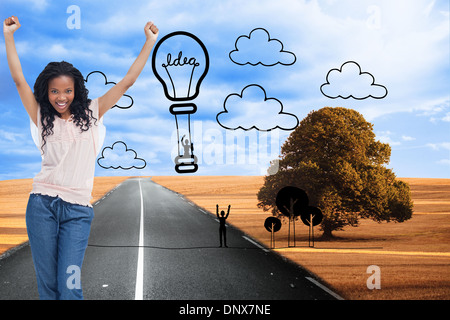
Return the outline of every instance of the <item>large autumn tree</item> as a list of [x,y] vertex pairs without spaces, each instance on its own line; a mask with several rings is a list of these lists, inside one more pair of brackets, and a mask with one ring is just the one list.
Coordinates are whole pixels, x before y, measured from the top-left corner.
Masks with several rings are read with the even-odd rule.
[[316,111],[312,111],[290,135],[282,147],[279,163],[279,169],[276,174],[266,176],[264,184],[258,193],[258,206],[266,210],[272,210],[273,215],[279,215],[275,202],[278,191],[285,186],[295,186],[306,191],[310,204],[321,209],[324,217],[321,226],[323,237],[330,238],[333,230],[342,230],[346,225],[357,226],[360,218],[369,218],[379,222],[384,221],[402,222],[412,217],[412,203],[408,184],[397,179],[392,170],[386,167],[390,160],[391,149],[389,145],[376,140],[372,124],[366,121],[360,113],[352,109],[326,107]]

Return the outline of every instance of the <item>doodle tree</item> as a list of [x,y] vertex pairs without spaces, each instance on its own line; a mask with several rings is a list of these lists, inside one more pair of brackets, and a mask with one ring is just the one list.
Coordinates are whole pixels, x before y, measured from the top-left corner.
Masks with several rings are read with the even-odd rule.
[[320,227],[323,232],[322,238],[333,238],[332,231],[341,230],[348,225],[357,226],[360,219],[368,218],[378,222],[385,221],[404,222],[412,217],[412,206],[409,185],[397,179],[393,171],[386,167],[390,160],[391,149],[389,145],[376,140],[372,124],[366,121],[360,113],[352,109],[327,107],[310,112],[290,135],[281,148],[278,173],[265,177],[264,184],[258,192],[258,206],[266,211],[271,210],[274,215],[280,215],[276,203],[277,191],[288,185],[297,187],[306,191],[311,205],[318,207],[324,216]]
[[309,245],[310,247],[314,247],[314,226],[315,226],[321,223],[323,218],[323,215],[320,209],[316,207],[312,206],[307,206],[301,213],[301,219],[304,224],[309,227]]
[[271,233],[271,239],[270,244],[271,242],[271,248],[274,248],[275,246],[275,236],[274,234],[280,230],[282,225],[280,220],[277,218],[272,216],[265,219],[264,225],[265,229]]
[[289,218],[288,246],[290,246],[290,226],[292,222],[293,227],[294,237],[294,247],[295,245],[295,218],[301,214],[304,208],[308,207],[309,200],[307,195],[305,191],[296,187],[290,186],[286,186],[277,192],[275,203],[277,207],[279,212],[283,215]]

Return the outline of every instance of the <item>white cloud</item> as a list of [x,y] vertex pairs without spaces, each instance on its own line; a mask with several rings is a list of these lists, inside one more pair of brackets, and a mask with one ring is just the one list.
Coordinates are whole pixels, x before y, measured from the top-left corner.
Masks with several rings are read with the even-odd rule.
[[430,105],[430,107],[428,108],[423,112],[418,115],[423,116],[429,117],[429,121],[433,123],[437,123],[441,121],[444,122],[450,122],[450,112],[446,111],[450,109],[450,101],[447,96],[446,98],[445,98]]
[[420,106],[417,110],[423,111],[417,115],[422,116],[434,116],[445,111],[450,108],[450,101],[448,97],[441,97],[443,98],[439,98],[431,100],[425,105]]
[[440,143],[428,143],[427,146],[436,151],[444,149],[445,150],[450,150],[450,142],[444,142]]
[[35,10],[39,11],[43,11],[47,8],[49,4],[49,0],[15,0],[16,3],[20,3],[24,5],[30,6]]
[[[100,71],[95,70],[91,72],[85,76],[85,83],[86,87],[89,91],[89,95],[92,97],[99,97],[103,95],[115,85],[115,82],[110,80],[107,75]],[[132,107],[133,103],[133,100],[131,96],[125,93],[119,100],[114,107],[117,107],[121,109],[126,109]]]
[[416,140],[416,138],[404,135],[402,135],[402,140],[407,141],[412,141]]
[[[377,138],[380,142],[387,143],[392,146],[397,146],[402,145],[402,141],[407,142],[414,141],[417,139],[415,138],[407,135],[403,135],[400,137],[395,133],[392,132],[388,130],[384,131],[381,131],[376,134]],[[403,149],[407,149],[412,147],[404,147],[406,148],[401,148]],[[414,147],[412,148],[416,148],[418,147]]]
[[439,164],[448,165],[450,166],[450,158],[446,158],[448,159],[442,159],[436,162]]
[[28,162],[29,161],[14,164],[11,168],[9,172],[0,172],[0,181],[5,180],[22,179],[26,179],[34,177],[41,169],[41,164],[40,157],[37,157],[38,160],[33,162],[34,161]]
[[217,116],[218,123],[224,128],[234,130],[240,128],[246,130],[254,129],[266,131],[278,128],[285,130],[293,130],[299,123],[298,118],[294,115],[283,111],[283,106],[279,99],[267,97],[266,92],[260,85],[249,85],[242,90],[240,94],[231,94],[225,99],[224,106],[225,111],[220,112]]
[[446,122],[450,122],[450,112],[446,113],[446,114],[442,119],[442,121]]
[[13,143],[18,141],[19,140],[23,140],[25,135],[26,134],[21,133],[11,132],[0,129],[0,140],[6,140],[7,142],[11,142]]
[[377,138],[380,142],[389,144],[391,146],[396,146],[401,145],[401,142],[393,140],[391,136],[393,135],[393,133],[389,131],[380,131],[382,132],[378,132],[376,135]]
[[144,159],[138,158],[137,153],[132,149],[128,148],[126,144],[122,140],[114,143],[111,147],[104,147],[101,156],[98,160],[98,164],[103,168],[108,169],[123,169],[127,170],[133,168],[138,169],[142,169],[146,166],[146,162]]
[[[21,132],[17,132],[9,130],[0,129],[0,154],[15,155],[38,155],[39,153],[31,138],[29,131]],[[26,127],[27,130],[30,127]]]
[[48,62],[53,61],[67,61],[73,63],[76,68],[80,65],[97,65],[109,67],[113,66],[117,70],[120,68],[127,70],[132,64],[138,55],[131,49],[127,47],[121,47],[111,43],[90,40],[69,38],[61,44],[58,40],[38,37],[40,38],[23,40],[17,42],[17,48],[20,58],[24,60],[29,59],[40,60]]
[[[188,4],[179,0],[162,2],[154,1],[137,5],[115,2],[113,10],[109,10],[103,19],[83,19],[83,28],[94,35],[105,35],[113,37],[138,37],[145,21],[152,18],[160,25],[161,35],[177,30],[188,30],[201,37],[211,50],[218,49],[231,51],[237,37],[256,27],[264,27],[278,38],[283,40],[283,44],[299,58],[292,68],[291,75],[297,75],[298,82],[291,82],[289,75],[284,79],[277,77],[278,87],[293,88],[304,83],[309,86],[316,85],[317,89],[322,84],[313,82],[319,78],[323,81],[326,72],[348,60],[353,59],[359,63],[364,71],[369,71],[375,76],[377,81],[389,88],[389,95],[393,100],[385,104],[364,104],[356,105],[377,116],[389,113],[408,110],[417,105],[417,92],[422,91],[420,98],[425,101],[429,99],[431,94],[429,88],[434,82],[435,71],[441,69],[443,63],[448,57],[448,21],[442,14],[436,15],[437,3],[428,14],[428,19],[424,13],[430,1],[418,1],[413,4],[407,1],[381,1],[377,4],[381,14],[381,28],[374,30],[367,27],[367,21],[371,15],[367,8],[374,4],[366,0],[356,3],[348,1],[321,3],[314,1],[284,1],[280,3],[265,1],[235,1],[231,0],[218,4],[193,1]],[[87,61],[100,61],[104,64],[127,67],[133,62],[134,54],[127,58],[124,53],[114,54],[103,43],[79,46],[92,49],[92,54],[74,51],[73,57],[78,57]],[[71,43],[70,48],[78,47]]]
[[235,48],[229,55],[231,60],[235,63],[241,65],[249,64],[253,66],[260,64],[266,66],[273,66],[277,64],[288,65],[294,64],[296,60],[295,54],[285,50],[281,41],[270,37],[268,31],[262,28],[253,29],[248,36],[246,35],[240,36],[236,41]]
[[362,71],[360,65],[353,61],[347,61],[338,69],[331,69],[326,76],[326,83],[320,87],[321,92],[326,96],[330,98],[337,98],[339,97],[345,99],[352,98],[362,100],[371,97],[371,98],[382,99],[388,94],[386,87],[376,83],[373,75],[365,71]]
[[[417,140],[439,141],[439,133],[450,120],[448,105],[448,65],[449,47],[448,4],[430,0],[396,0],[362,1],[344,0],[334,1],[284,0],[280,2],[255,0],[197,1],[170,0],[166,1],[76,1],[81,9],[82,29],[65,35],[62,41],[52,28],[42,27],[38,24],[48,16],[43,8],[49,9],[50,0],[9,0],[10,5],[23,6],[19,11],[35,11],[34,32],[27,32],[28,25],[23,25],[17,40],[17,46],[27,77],[45,62],[64,59],[73,63],[85,74],[95,70],[104,71],[112,81],[119,81],[134,61],[144,41],[143,27],[146,21],[152,19],[157,23],[162,35],[179,30],[186,30],[200,37],[211,53],[211,68],[196,102],[198,110],[191,120],[209,121],[208,128],[224,130],[218,126],[215,117],[222,110],[224,100],[229,92],[237,92],[249,83],[260,83],[267,91],[268,96],[274,96],[283,102],[286,111],[300,116],[328,105],[352,108],[362,113],[366,119],[392,131],[397,130],[396,122],[401,122],[404,114],[414,120],[414,115],[430,117],[434,122],[425,121],[403,135],[390,132],[379,132],[379,138],[394,145],[407,145],[413,135]],[[167,110],[171,103],[165,98],[161,86],[147,67],[129,92],[135,103],[129,110],[111,110],[105,117],[108,146],[121,139],[138,152],[139,156],[149,162],[162,164],[161,171],[173,175],[173,166],[169,163],[173,132],[176,123]],[[340,67],[344,61],[357,61],[363,70],[374,75],[376,82],[386,86],[390,93],[382,100],[367,99],[363,101],[345,100],[331,100],[321,95],[320,88],[329,69]],[[227,54],[233,50],[237,37],[259,27],[265,28],[298,58],[296,63],[288,67],[277,65],[271,68],[233,65]],[[2,141],[9,151],[17,153],[29,150],[39,154],[29,137],[24,137],[30,144],[15,143],[22,137],[7,134]],[[225,171],[245,174],[251,165],[230,164]],[[445,144],[433,143],[427,146],[431,151],[448,152]],[[198,172],[215,174],[221,170],[208,166]],[[60,22],[64,29],[68,15],[62,9]],[[15,101],[8,92],[8,103],[20,105],[19,97]],[[109,175],[122,170],[99,170]],[[0,42],[0,57],[4,57],[4,44]],[[150,170],[147,166],[144,170],[136,170],[137,174],[146,173]],[[0,119],[1,128],[12,133],[20,131],[6,129]],[[8,73],[7,65],[3,64],[1,71]],[[374,5],[378,10],[367,10]],[[377,22],[376,28],[368,22]]]
[[70,55],[70,51],[67,49],[61,44],[54,44],[49,47],[49,49],[47,46],[46,50],[49,52],[51,52],[52,57],[58,57],[58,60],[62,60],[69,56]]

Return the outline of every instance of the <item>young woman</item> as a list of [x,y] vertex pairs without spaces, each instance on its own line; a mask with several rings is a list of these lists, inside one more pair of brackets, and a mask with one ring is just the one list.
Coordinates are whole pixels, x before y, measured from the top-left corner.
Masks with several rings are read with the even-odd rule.
[[68,62],[50,62],[38,77],[32,91],[25,79],[15,46],[14,34],[21,26],[18,18],[15,16],[5,19],[3,27],[8,64],[14,82],[22,102],[31,120],[37,127],[40,134],[39,140],[42,157],[42,169],[34,178],[26,212],[26,224],[37,280],[40,299],[83,299],[79,276],[88,240],[93,213],[93,209],[90,203],[94,177],[95,160],[99,146],[98,139],[99,132],[98,125],[102,117],[122,96],[134,83],[143,69],[159,34],[158,28],[150,21],[144,26],[146,41],[139,55],[123,79],[101,97],[93,100],[88,99],[88,91],[85,87],[84,76]]

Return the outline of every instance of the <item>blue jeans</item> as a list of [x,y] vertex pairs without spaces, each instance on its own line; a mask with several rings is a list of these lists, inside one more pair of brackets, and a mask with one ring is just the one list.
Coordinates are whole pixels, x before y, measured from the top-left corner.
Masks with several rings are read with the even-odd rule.
[[78,300],[83,299],[81,284],[81,269],[89,236],[91,223],[94,215],[93,208],[69,203],[58,197],[36,194],[30,194],[26,212],[26,221],[27,229],[37,281],[39,296],[41,300]]

